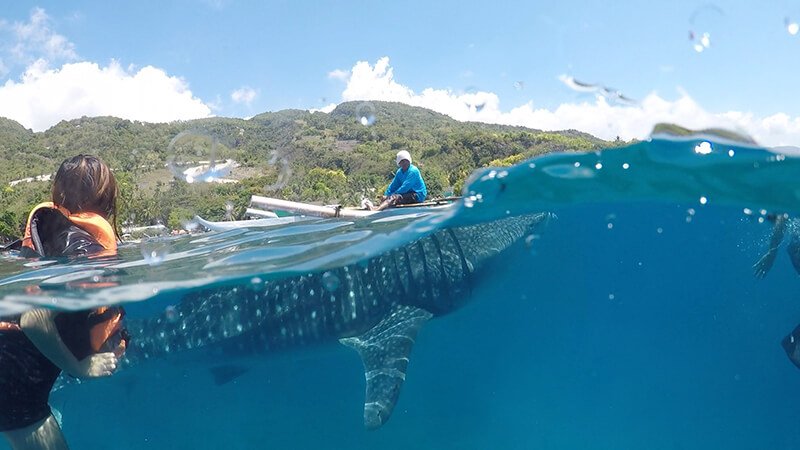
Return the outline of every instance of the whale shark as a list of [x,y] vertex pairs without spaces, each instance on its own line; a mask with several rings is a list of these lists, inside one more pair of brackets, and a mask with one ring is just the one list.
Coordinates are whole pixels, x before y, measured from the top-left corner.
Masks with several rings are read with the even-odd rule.
[[[132,341],[120,363],[121,368],[155,358],[165,358],[189,352],[212,352],[222,356],[260,354],[337,341],[357,351],[363,363],[366,386],[364,405],[364,423],[367,429],[377,429],[390,419],[405,378],[411,351],[420,328],[431,318],[455,311],[467,301],[486,264],[552,217],[550,213],[535,213],[471,225],[443,228],[367,260],[322,271],[270,280],[262,283],[246,283],[205,288],[187,294],[176,304],[157,316],[128,321],[127,328]],[[215,374],[216,379],[225,380],[239,375],[239,370],[224,369]]]

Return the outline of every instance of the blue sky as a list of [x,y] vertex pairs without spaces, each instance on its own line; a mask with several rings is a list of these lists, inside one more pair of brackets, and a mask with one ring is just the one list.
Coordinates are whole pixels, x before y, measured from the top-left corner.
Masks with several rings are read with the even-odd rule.
[[[718,125],[744,130],[766,145],[800,144],[800,107],[795,99],[800,50],[800,35],[792,24],[800,19],[800,3],[786,1],[753,7],[751,2],[517,2],[333,2],[201,0],[149,2],[13,2],[0,11],[0,113],[38,131],[67,118],[105,114],[146,121],[164,121],[209,116],[248,117],[265,111],[292,108],[331,110],[331,105],[345,100],[395,100],[439,110],[457,119],[524,125],[541,129],[577,128],[603,137],[644,138],[654,122],[666,120],[697,128]],[[593,85],[586,89],[571,80]]]

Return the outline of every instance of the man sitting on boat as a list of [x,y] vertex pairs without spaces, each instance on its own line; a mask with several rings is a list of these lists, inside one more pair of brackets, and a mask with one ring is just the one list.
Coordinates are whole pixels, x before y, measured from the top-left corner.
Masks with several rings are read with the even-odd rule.
[[384,194],[384,200],[376,210],[381,210],[398,205],[420,203],[424,201],[427,195],[427,189],[420,172],[418,168],[412,164],[412,159],[410,153],[405,150],[397,152],[396,159],[397,165],[400,169],[396,172],[393,181],[386,190]]

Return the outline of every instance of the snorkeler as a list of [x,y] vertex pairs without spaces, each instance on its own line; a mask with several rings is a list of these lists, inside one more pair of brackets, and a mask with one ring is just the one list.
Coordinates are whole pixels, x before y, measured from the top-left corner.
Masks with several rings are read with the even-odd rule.
[[399,168],[397,171],[393,180],[384,193],[384,199],[380,205],[376,209],[378,211],[401,204],[407,204],[420,203],[424,201],[427,195],[427,189],[420,172],[418,168],[412,164],[412,159],[410,153],[405,150],[400,150],[396,156],[396,163]]
[[[123,309],[119,307],[103,307],[86,311],[58,311],[46,309],[34,309],[16,316],[0,318],[0,429],[13,449],[68,449],[62,432],[48,405],[50,390],[62,370],[73,377],[99,377],[112,375],[127,345],[128,337],[122,325]],[[20,254],[24,256],[67,257],[115,253],[118,241],[115,226],[117,187],[113,174],[101,160],[93,156],[79,155],[63,161],[53,180],[52,201],[38,205],[30,213]]]
[[790,239],[787,249],[792,264],[799,275],[800,273],[800,220],[794,218],[790,219],[787,214],[769,214],[768,219],[774,222],[773,230],[768,249],[766,253],[753,265],[754,271],[754,275],[758,278],[764,278],[767,274],[773,265],[777,255],[777,251],[784,238],[785,233],[788,228]]

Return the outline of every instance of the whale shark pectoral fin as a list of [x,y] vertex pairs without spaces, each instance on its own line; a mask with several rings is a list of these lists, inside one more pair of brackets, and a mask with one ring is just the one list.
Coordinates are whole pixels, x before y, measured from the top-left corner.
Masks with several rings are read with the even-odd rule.
[[417,333],[423,324],[433,316],[430,312],[415,307],[405,306],[396,306],[390,314],[374,327],[360,336],[340,339],[341,343],[355,349],[360,355],[365,368],[366,388],[366,395],[364,407],[364,416],[365,426],[369,429],[377,429],[388,420],[398,399],[400,389],[405,379],[409,357]]

